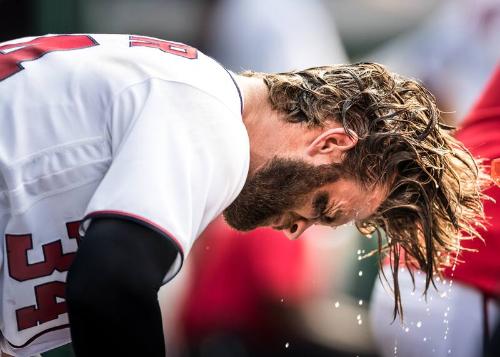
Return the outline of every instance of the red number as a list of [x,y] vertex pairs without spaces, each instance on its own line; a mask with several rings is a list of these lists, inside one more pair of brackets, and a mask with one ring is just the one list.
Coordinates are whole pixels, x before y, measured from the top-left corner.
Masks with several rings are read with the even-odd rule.
[[58,316],[67,312],[66,301],[57,301],[57,298],[65,299],[65,283],[57,281],[49,283],[35,286],[36,305],[30,306],[16,310],[16,315],[19,331],[29,328],[34,327],[38,325],[58,318]]
[[130,36],[130,47],[134,47],[138,46],[156,48],[168,53],[190,59],[197,59],[198,54],[196,49],[187,45],[181,43],[173,42],[162,40],[139,36]]
[[[28,263],[27,254],[33,247],[32,238],[32,234],[18,235],[6,234],[6,243],[8,258],[9,272],[11,277],[18,281],[24,281],[51,275],[55,270],[62,272],[68,270],[74,258],[75,253],[68,253],[64,254],[62,251],[62,245],[60,240],[43,245],[44,261],[32,264]],[[67,231],[70,239],[78,239],[77,229],[80,222],[69,222],[67,225]]]
[[[38,278],[50,275],[56,270],[62,272],[68,270],[73,260],[76,253],[63,253],[60,240],[42,246],[45,261],[31,264],[28,261],[27,254],[33,247],[32,234],[18,235],[14,235],[6,234],[6,243],[9,274],[12,278],[18,281],[24,281]],[[35,286],[36,305],[29,306],[16,310],[17,321],[19,330],[30,328],[42,323],[56,319],[62,314],[66,312],[66,301],[57,301],[58,298],[65,300],[65,283],[56,281]],[[67,233],[69,238],[79,240],[78,229],[80,221],[66,223]]]
[[55,51],[62,51],[80,49],[96,46],[98,44],[92,37],[84,35],[60,35],[58,36],[40,37],[27,42],[16,43],[0,46],[0,81],[5,79],[24,69],[22,62],[35,60],[43,56],[48,53]]

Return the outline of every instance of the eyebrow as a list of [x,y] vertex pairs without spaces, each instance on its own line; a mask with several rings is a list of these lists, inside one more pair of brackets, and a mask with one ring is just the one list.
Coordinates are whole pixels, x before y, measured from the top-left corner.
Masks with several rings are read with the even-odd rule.
[[337,219],[343,215],[343,210],[337,209],[332,217],[327,216],[323,213],[326,209],[329,202],[330,197],[328,193],[323,191],[318,193],[313,200],[313,211],[314,217],[318,217],[321,222],[326,224],[330,224],[334,223]]
[[326,207],[329,201],[329,195],[328,193],[323,191],[324,192],[321,192],[317,193],[313,200],[313,204],[312,202],[314,215],[316,217],[322,216],[324,211],[326,210]]

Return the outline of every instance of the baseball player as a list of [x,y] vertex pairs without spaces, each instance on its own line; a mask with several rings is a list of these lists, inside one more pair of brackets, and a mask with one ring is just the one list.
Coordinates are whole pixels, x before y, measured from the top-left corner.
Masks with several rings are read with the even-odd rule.
[[[319,67],[290,73],[272,74],[247,72],[236,76],[196,49],[183,44],[143,36],[75,34],[26,38],[0,43],[0,223],[2,238],[0,294],[1,350],[9,355],[30,356],[72,341],[76,356],[165,356],[157,290],[176,274],[191,246],[210,221],[223,212],[227,223],[240,231],[268,225],[295,239],[312,224],[338,226],[354,220],[366,235],[383,228],[389,237],[386,248],[396,260],[404,252],[430,277],[445,259],[445,253],[456,250],[462,234],[476,235],[474,223],[482,217],[481,172],[470,155],[441,123],[433,97],[418,83],[390,72],[380,65],[368,63]],[[395,288],[396,309],[400,311],[399,291]]]

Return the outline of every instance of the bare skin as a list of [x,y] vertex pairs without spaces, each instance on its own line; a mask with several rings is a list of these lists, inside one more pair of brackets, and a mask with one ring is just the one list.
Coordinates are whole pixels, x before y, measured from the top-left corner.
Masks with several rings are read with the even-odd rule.
[[[302,125],[288,122],[281,118],[283,114],[273,109],[268,99],[267,88],[262,80],[254,77],[248,77],[238,76],[237,81],[243,93],[244,100],[243,121],[247,129],[250,141],[250,166],[249,177],[276,156],[302,160],[315,166],[333,163],[341,163],[344,153],[356,145],[357,141],[356,135],[348,135],[340,124],[332,121],[324,128],[308,128]],[[338,226],[354,220],[366,218],[374,212],[383,200],[385,196],[385,190],[380,187],[365,189],[352,180],[341,180],[317,188],[310,193],[304,203],[270,220],[266,225],[281,230],[290,239],[296,239],[308,228],[314,224],[319,224],[331,226]],[[320,201],[318,205],[318,195],[323,196]]]

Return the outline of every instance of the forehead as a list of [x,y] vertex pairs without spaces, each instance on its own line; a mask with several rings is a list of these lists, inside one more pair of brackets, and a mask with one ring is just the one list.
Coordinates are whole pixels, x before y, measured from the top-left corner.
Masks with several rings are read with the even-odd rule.
[[361,219],[367,218],[375,212],[382,202],[385,196],[385,190],[381,187],[376,186],[369,189],[364,188],[353,180],[339,179],[338,181],[324,185],[313,192],[312,199],[312,205],[314,206],[326,204],[329,207],[333,207],[342,211],[345,216],[346,220]]

